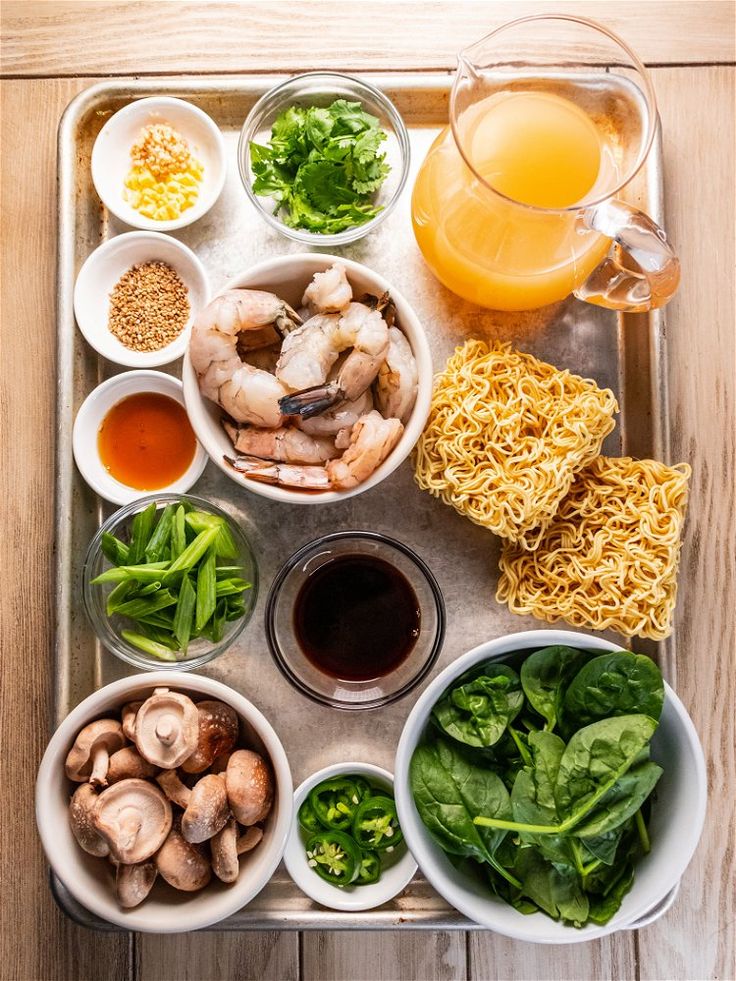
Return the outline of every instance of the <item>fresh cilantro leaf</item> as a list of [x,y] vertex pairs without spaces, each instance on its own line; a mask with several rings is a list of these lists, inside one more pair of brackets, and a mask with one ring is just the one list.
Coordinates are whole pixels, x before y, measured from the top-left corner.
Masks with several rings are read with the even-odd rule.
[[356,201],[358,195],[349,185],[348,175],[344,166],[326,160],[307,162],[299,169],[297,186],[308,198],[312,205],[328,214],[341,204],[350,204]]
[[359,103],[338,98],[328,108],[292,106],[279,115],[273,125],[269,145],[250,144],[251,165],[254,175],[253,189],[256,194],[271,196],[277,201],[279,215],[287,225],[326,234],[332,234],[371,220],[382,209],[372,203],[371,197],[384,181],[390,169],[379,149],[386,137],[378,118],[366,112]]
[[341,99],[333,102],[329,108],[334,120],[334,131],[336,135],[342,133],[351,133],[356,134],[368,129],[378,127],[379,122],[378,118],[366,112],[359,102],[351,102]]

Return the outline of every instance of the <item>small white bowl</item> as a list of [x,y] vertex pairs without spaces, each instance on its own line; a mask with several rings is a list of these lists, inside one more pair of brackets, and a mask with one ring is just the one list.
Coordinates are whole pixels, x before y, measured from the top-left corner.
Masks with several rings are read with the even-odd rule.
[[704,758],[698,735],[681,701],[666,682],[662,716],[652,742],[652,759],[661,764],[664,771],[653,794],[650,824],[651,852],[637,860],[633,885],[616,913],[606,925],[588,924],[579,930],[562,924],[541,913],[524,915],[491,893],[488,887],[458,871],[433,839],[418,814],[410,788],[409,769],[412,756],[430,721],[431,709],[449,685],[476,664],[506,657],[515,652],[532,651],[556,644],[603,652],[621,650],[621,646],[594,635],[560,630],[537,630],[506,635],[481,645],[458,658],[434,679],[417,701],[407,719],[398,746],[395,765],[395,796],[399,821],[410,848],[428,881],[451,905],[478,924],[513,939],[544,944],[562,944],[592,941],[622,929],[639,929],[661,916],[674,900],[680,880],[693,855],[701,835],[707,803],[707,782]]
[[[268,882],[281,859],[291,823],[293,802],[293,786],[288,761],[281,742],[267,719],[248,699],[222,683],[194,674],[160,672],[134,675],[105,686],[85,699],[67,716],[51,738],[38,770],[35,796],[37,825],[44,850],[52,869],[75,899],[90,911],[123,929],[155,933],[177,933],[200,929],[217,923],[249,903]],[[150,896],[138,907],[123,911],[116,902],[111,866],[104,860],[85,853],[76,843],[69,825],[68,804],[75,785],[66,779],[64,768],[65,758],[78,732],[88,723],[133,700],[144,699],[160,686],[202,699],[218,699],[230,705],[239,716],[243,742],[269,757],[274,775],[276,791],[273,808],[266,820],[262,843],[240,860],[240,875],[231,886],[214,879],[204,890],[193,893],[177,892],[163,883],[156,883]]]
[[74,422],[72,442],[74,458],[80,473],[91,488],[106,500],[119,505],[127,504],[150,493],[184,493],[189,490],[203,472],[207,462],[207,455],[198,441],[193,459],[189,467],[178,480],[167,486],[153,490],[131,488],[117,480],[111,475],[100,460],[97,443],[99,428],[110,409],[126,397],[143,392],[159,393],[170,397],[186,408],[180,381],[166,373],[145,370],[127,372],[114,376],[101,384],[88,395],[78,411]]
[[[322,879],[309,867],[305,849],[305,837],[298,823],[298,812],[301,805],[312,789],[321,782],[332,777],[353,774],[365,777],[377,785],[393,789],[393,777],[390,772],[373,764],[361,763],[340,763],[324,768],[311,776],[298,787],[294,795],[294,807],[289,835],[283,857],[288,872],[298,887],[315,902],[331,909],[354,912],[372,909],[390,901],[408,885],[416,872],[417,865],[405,842],[400,843],[395,852],[386,857],[386,863],[377,882],[361,886],[336,887]],[[381,852],[382,858],[387,853]]]
[[[197,314],[209,301],[209,284],[204,267],[192,250],[174,238],[157,232],[136,231],[118,235],[100,245],[84,262],[77,277],[74,290],[74,308],[76,321],[87,342],[100,354],[111,362],[129,367],[150,368],[170,363],[181,357],[187,348],[191,327]],[[110,294],[121,277],[134,265],[154,261],[164,262],[174,270],[188,291],[190,314],[186,325],[172,342],[159,350],[142,352],[126,347],[108,328]]]
[[201,395],[196,375],[187,352],[182,371],[185,398],[190,420],[198,438],[215,464],[236,483],[254,493],[278,501],[294,504],[322,504],[344,500],[362,493],[374,487],[387,477],[407,458],[422,432],[430,410],[433,381],[432,357],[427,336],[417,316],[404,296],[384,278],[364,265],[343,257],[322,253],[305,253],[278,257],[258,264],[230,280],[222,291],[239,288],[267,290],[274,293],[296,308],[300,307],[304,290],[316,272],[324,271],[337,261],[344,265],[355,297],[367,292],[379,296],[388,291],[396,307],[396,322],[409,341],[416,361],[418,373],[418,389],[415,405],[398,443],[389,455],[366,480],[350,490],[306,492],[252,480],[237,472],[225,463],[224,455],[233,456],[233,447],[221,424],[222,409]]
[[[114,114],[102,128],[94,144],[91,160],[92,179],[97,193],[106,207],[119,219],[134,228],[162,231],[170,231],[188,226],[201,217],[213,206],[222,191],[226,175],[225,147],[222,133],[209,116],[191,103],[173,97],[152,97],[134,101]],[[157,123],[168,123],[188,141],[193,156],[203,164],[204,170],[196,203],[178,218],[164,221],[145,217],[124,200],[124,182],[131,167],[130,151],[145,126]]]

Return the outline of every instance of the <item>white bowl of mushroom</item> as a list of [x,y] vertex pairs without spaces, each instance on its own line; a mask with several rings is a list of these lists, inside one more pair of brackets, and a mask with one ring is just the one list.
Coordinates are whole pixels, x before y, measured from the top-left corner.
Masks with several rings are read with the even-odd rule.
[[40,765],[36,786],[36,818],[44,850],[55,873],[80,903],[105,920],[131,930],[159,933],[185,932],[215,924],[250,902],[269,880],[283,855],[293,810],[293,790],[289,765],[281,742],[265,717],[245,697],[215,680],[189,674],[164,672],[130,677],[105,686],[78,705],[55,731]]
[[407,299],[380,275],[358,262],[327,254],[309,253],[276,257],[252,267],[226,284],[225,290],[201,310],[194,324],[182,371],[185,404],[195,434],[215,464],[240,486],[271,499],[294,504],[330,503],[362,493],[384,480],[407,458],[423,429],[430,409],[433,375],[431,352],[425,331]]

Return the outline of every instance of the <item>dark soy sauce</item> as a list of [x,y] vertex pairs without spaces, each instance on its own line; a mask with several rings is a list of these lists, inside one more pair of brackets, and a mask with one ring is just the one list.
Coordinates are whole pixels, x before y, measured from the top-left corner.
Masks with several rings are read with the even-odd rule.
[[297,640],[306,657],[321,671],[344,681],[365,681],[386,675],[397,668],[408,656],[420,633],[420,609],[414,590],[404,575],[388,562],[373,556],[355,554],[336,557],[321,566],[306,579],[297,596],[294,611],[294,627]]

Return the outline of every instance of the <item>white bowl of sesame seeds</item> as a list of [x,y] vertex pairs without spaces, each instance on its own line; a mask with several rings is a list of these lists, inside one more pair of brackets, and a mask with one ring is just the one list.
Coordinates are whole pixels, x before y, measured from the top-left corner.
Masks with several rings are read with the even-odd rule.
[[[189,225],[204,215],[216,202],[223,188],[227,170],[224,139],[220,130],[208,115],[190,102],[172,97],[151,97],[136,100],[116,112],[105,124],[96,138],[91,157],[91,174],[96,191],[106,208],[119,219],[134,228],[161,231],[172,231]],[[136,163],[146,168],[148,187],[157,186],[156,203],[164,206],[162,213],[154,214],[136,196],[135,188],[128,186]],[[187,190],[195,192],[187,202],[178,194]],[[167,203],[175,207],[175,212],[164,215]],[[145,134],[155,127],[155,139],[147,139]],[[186,178],[188,189],[181,183]]]
[[193,251],[173,237],[155,232],[136,231],[115,236],[101,245],[87,258],[78,275],[74,292],[74,307],[77,323],[88,343],[107,360],[126,367],[151,368],[171,363],[182,356],[186,349],[194,318],[209,301],[209,284],[204,267]]

